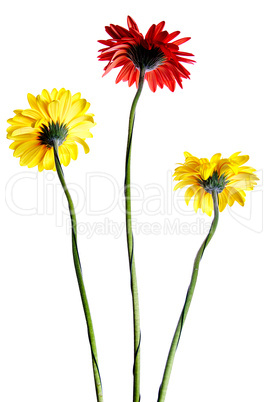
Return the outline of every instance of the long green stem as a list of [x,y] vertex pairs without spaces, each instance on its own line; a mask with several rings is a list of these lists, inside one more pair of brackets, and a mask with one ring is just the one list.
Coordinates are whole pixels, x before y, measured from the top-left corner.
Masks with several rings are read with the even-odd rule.
[[58,146],[56,141],[53,146],[56,170],[60,181],[67,199],[70,215],[72,227],[72,247],[74,264],[80,293],[84,312],[87,326],[89,342],[90,344],[92,359],[93,370],[95,385],[97,400],[99,402],[103,402],[103,396],[101,380],[100,374],[98,366],[98,361],[96,344],[92,321],[88,302],[84,285],[81,266],[77,245],[77,225],[75,212],[73,202],[71,198],[70,194],[67,188],[58,154]]
[[179,343],[182,330],[193,296],[198,275],[199,265],[203,255],[205,249],[212,238],[215,232],[218,223],[219,215],[218,200],[218,196],[217,192],[213,189],[212,195],[214,207],[214,218],[209,232],[206,238],[202,244],[195,258],[191,280],[187,293],[184,305],[176,328],[171,345],[169,352],[161,385],[159,391],[157,402],[164,402],[172,369],[174,359],[177,348]]
[[131,205],[131,185],[130,187],[131,179],[130,175],[131,157],[131,151],[133,130],[136,106],[143,88],[145,72],[145,68],[141,68],[138,88],[132,104],[129,120],[128,135],[126,155],[125,176],[125,187],[124,185],[125,195],[126,221],[126,227],[128,250],[129,261],[131,280],[132,304],[133,310],[134,340],[134,359],[133,374],[134,378],[133,385],[133,402],[140,402],[140,343],[141,339],[139,306],[137,281],[136,274],[134,254],[134,242],[132,228]]

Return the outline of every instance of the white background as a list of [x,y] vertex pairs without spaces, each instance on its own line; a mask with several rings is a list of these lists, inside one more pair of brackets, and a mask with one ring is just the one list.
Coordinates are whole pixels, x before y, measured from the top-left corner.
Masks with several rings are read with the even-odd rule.
[[[146,84],[137,109],[133,147],[132,181],[135,185],[133,208],[136,212],[135,247],[140,300],[142,337],[141,351],[142,373],[141,393],[143,402],[156,401],[166,357],[190,279],[193,261],[212,219],[185,206],[182,193],[173,194],[171,176],[177,162],[184,162],[183,151],[188,151],[199,157],[211,157],[216,151],[228,156],[237,151],[250,155],[249,165],[256,168],[261,179],[255,191],[248,194],[245,207],[236,206],[221,213],[218,229],[202,260],[197,286],[178,349],[167,395],[166,402],[222,401],[267,401],[268,330],[267,325],[267,222],[265,189],[267,166],[267,16],[265,0],[220,2],[209,0],[150,2],[138,1],[130,3],[117,0],[109,2],[16,0],[5,4],[1,14],[1,178],[0,379],[0,398],[2,402],[95,401],[94,386],[86,329],[72,261],[69,220],[58,180],[54,172],[37,173],[37,168],[20,167],[18,159],[13,158],[5,132],[14,109],[27,108],[27,93],[38,94],[43,90],[64,87],[74,93],[79,91],[90,102],[97,124],[92,130],[94,137],[88,141],[91,151],[88,156],[83,153],[64,170],[77,207],[80,254],[95,330],[105,401],[122,402],[132,401],[132,314],[122,199],[128,116],[135,90],[122,83],[115,85],[116,70],[101,78],[105,63],[97,61],[98,39],[108,39],[104,26],[113,23],[126,27],[126,17],[131,14],[144,34],[152,24],[165,20],[168,32],[180,30],[182,35],[193,38],[180,49],[195,54],[196,65],[189,67],[192,77],[173,93],[166,88],[153,94]],[[114,225],[122,231],[117,238],[111,230]],[[178,225],[174,233],[168,229],[175,221]]]

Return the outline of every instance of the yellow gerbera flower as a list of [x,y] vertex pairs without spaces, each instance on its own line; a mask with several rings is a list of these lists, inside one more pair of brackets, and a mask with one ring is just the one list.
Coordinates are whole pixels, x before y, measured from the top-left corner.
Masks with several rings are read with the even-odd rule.
[[196,213],[199,208],[205,213],[211,216],[213,209],[212,191],[215,190],[218,194],[219,212],[223,211],[227,205],[232,206],[236,200],[243,207],[246,195],[245,190],[252,190],[257,183],[258,177],[253,173],[257,170],[247,166],[243,166],[248,160],[250,156],[244,156],[237,152],[233,154],[228,158],[222,158],[220,153],[213,155],[211,159],[203,158],[200,159],[185,151],[185,162],[175,169],[174,180],[180,182],[175,185],[174,190],[188,186],[185,195],[185,200],[188,205],[191,198],[194,196],[194,209]]
[[60,162],[65,166],[69,165],[71,158],[76,160],[78,155],[78,148],[76,142],[83,146],[85,153],[89,153],[89,148],[84,139],[93,137],[89,129],[95,126],[93,115],[86,113],[91,104],[81,97],[81,93],[77,93],[72,96],[70,91],[63,88],[58,91],[54,88],[51,93],[44,89],[41,94],[36,97],[28,93],[28,101],[31,108],[23,110],[14,110],[15,116],[7,121],[11,125],[7,130],[7,138],[14,141],[9,147],[14,151],[14,156],[20,158],[20,165],[31,167],[38,166],[39,171],[55,169],[55,165],[53,149],[53,144],[57,143]]

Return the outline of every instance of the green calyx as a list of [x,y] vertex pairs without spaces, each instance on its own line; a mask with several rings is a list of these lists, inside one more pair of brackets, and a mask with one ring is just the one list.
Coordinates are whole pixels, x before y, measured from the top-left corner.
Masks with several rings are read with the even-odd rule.
[[128,56],[132,61],[135,66],[140,69],[143,68],[147,71],[153,70],[163,63],[164,62],[166,58],[164,54],[161,50],[161,49],[157,47],[153,47],[150,49],[145,48],[141,45],[132,45],[134,46],[130,46],[128,50],[127,49]]
[[212,175],[206,180],[199,180],[200,183],[205,190],[206,192],[211,193],[214,189],[217,193],[221,193],[224,189],[226,185],[227,185],[229,181],[227,179],[225,174],[222,174],[219,178],[217,171],[214,171]]
[[49,148],[53,147],[53,145],[56,141],[58,145],[61,145],[65,140],[68,134],[68,130],[67,125],[63,123],[56,122],[50,121],[52,122],[49,122],[48,126],[44,124],[40,126],[40,133],[38,138],[42,144],[46,145]]

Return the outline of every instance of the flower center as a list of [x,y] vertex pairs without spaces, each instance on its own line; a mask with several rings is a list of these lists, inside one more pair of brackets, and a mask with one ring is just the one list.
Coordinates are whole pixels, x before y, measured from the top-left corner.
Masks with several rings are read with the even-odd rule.
[[44,124],[40,126],[40,133],[38,139],[40,140],[41,144],[45,145],[49,148],[53,147],[54,142],[57,142],[59,146],[60,145],[64,142],[68,134],[68,129],[66,124],[57,122],[56,123],[52,121],[48,123],[48,126]]
[[166,58],[163,52],[157,47],[152,47],[151,49],[147,49],[141,45],[133,45],[135,46],[130,46],[128,50],[127,51],[128,56],[132,61],[136,67],[140,69],[144,66],[146,70],[153,70],[163,63],[166,59]]
[[214,171],[212,175],[206,180],[204,180],[200,179],[199,182],[205,190],[206,192],[211,193],[212,193],[213,189],[217,191],[217,193],[221,193],[229,182],[224,174],[222,174],[219,178],[217,171]]

